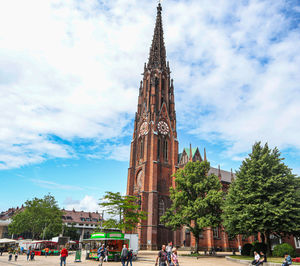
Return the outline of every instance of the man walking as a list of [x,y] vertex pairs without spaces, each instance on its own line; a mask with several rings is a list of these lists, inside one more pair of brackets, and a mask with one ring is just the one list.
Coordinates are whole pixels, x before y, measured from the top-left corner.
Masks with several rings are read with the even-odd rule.
[[123,248],[121,252],[121,260],[122,266],[125,266],[125,263],[127,259],[128,255],[128,250],[126,246],[127,245],[123,245]]
[[160,252],[159,250],[158,257],[157,255],[155,266],[157,266],[159,261],[159,265],[160,266],[165,266],[169,265],[167,257],[166,246],[164,245],[162,245],[162,248]]

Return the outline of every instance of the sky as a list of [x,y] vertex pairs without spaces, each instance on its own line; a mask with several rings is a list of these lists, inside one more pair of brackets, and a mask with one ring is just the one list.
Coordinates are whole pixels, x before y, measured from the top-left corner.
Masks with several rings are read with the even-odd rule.
[[[12,0],[0,2],[0,211],[19,206],[27,200],[51,193],[62,208],[89,211],[99,210],[98,202],[107,190],[125,194],[134,115],[136,111],[139,83],[142,78],[143,67],[148,58],[155,22],[157,1],[141,0],[52,0]],[[162,0],[162,14],[167,55],[174,80],[179,150],[190,145],[198,146],[202,154],[205,146],[211,166],[237,171],[242,161],[251,151],[252,144],[257,141],[267,142],[271,148],[278,147],[285,162],[296,175],[300,174],[300,0],[213,0]]]

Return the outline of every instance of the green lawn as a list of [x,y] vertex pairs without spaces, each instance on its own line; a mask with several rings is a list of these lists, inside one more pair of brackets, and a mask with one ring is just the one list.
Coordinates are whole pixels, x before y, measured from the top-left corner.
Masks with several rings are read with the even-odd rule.
[[[267,258],[267,261],[270,262],[278,263],[282,263],[284,259],[280,257],[271,257]],[[247,260],[252,261],[253,259],[253,257],[245,256],[236,255],[234,256],[229,256],[232,258],[242,260]],[[300,265],[300,263],[293,262],[292,266],[293,265]]]

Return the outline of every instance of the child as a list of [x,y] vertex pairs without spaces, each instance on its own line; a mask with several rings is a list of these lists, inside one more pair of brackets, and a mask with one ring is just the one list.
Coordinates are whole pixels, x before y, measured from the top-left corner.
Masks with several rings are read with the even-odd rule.
[[291,256],[286,253],[285,254],[285,258],[284,256],[285,259],[282,265],[283,266],[288,266],[292,264],[292,261]]

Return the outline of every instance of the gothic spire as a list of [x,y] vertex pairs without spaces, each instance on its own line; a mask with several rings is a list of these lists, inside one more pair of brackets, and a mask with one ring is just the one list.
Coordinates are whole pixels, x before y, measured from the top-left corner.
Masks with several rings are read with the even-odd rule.
[[148,68],[151,69],[155,68],[159,68],[161,69],[166,67],[166,51],[164,43],[163,34],[163,30],[161,12],[162,11],[161,4],[159,3],[157,8],[157,12],[156,21],[154,32],[152,43],[150,50],[150,52],[148,64]]

